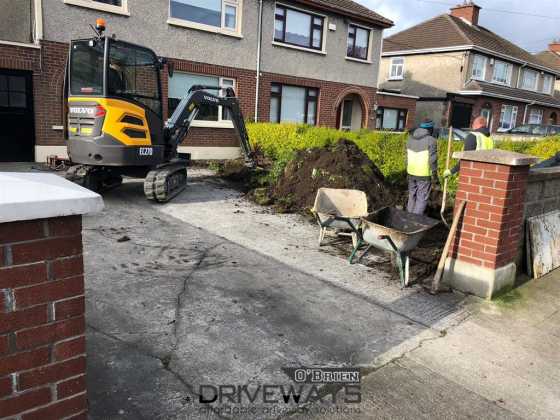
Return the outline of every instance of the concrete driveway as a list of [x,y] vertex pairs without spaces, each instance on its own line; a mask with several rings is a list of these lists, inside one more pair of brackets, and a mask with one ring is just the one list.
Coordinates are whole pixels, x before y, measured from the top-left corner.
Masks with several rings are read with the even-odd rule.
[[[141,182],[128,182],[122,187],[105,194],[106,210],[101,214],[84,218],[87,303],[89,376],[92,418],[195,418],[203,405],[197,404],[201,384],[220,385],[293,384],[281,368],[292,366],[374,366],[398,356],[427,338],[439,336],[440,330],[462,312],[459,304],[461,297],[452,295],[435,298],[415,288],[403,292],[399,289],[397,278],[386,271],[376,271],[361,265],[349,266],[343,258],[316,248],[316,227],[295,215],[277,215],[247,202],[236,192],[199,170],[195,172],[188,190],[170,204],[154,205],[144,200]],[[261,410],[254,418],[277,417],[278,412],[265,416]],[[226,405],[215,402],[213,416]]]

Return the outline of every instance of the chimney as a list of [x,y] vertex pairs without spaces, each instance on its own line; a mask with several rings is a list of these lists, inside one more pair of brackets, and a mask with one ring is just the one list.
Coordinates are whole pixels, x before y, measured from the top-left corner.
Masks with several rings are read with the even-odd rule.
[[479,17],[479,13],[482,8],[475,4],[470,0],[469,1],[465,0],[465,1],[462,5],[458,5],[452,8],[451,9],[451,16],[465,19],[467,21],[473,25],[478,25]]
[[557,54],[560,54],[560,39],[557,39],[555,40],[549,44],[549,50]]

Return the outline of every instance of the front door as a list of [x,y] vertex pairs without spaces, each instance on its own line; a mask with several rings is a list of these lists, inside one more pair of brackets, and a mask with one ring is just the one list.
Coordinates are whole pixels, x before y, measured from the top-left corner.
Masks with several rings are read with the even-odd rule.
[[471,126],[472,104],[459,103],[455,102],[457,103],[453,103],[451,125],[455,128],[467,128]]
[[35,141],[32,86],[32,77],[31,72],[0,70],[0,162],[28,162],[34,160],[34,149]]

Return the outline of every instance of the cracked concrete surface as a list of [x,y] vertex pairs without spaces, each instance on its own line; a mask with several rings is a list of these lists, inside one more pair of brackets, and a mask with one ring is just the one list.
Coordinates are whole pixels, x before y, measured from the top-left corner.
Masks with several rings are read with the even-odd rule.
[[[509,405],[509,393],[496,393],[505,377],[495,377],[492,383],[495,388],[480,386],[473,375],[485,350],[476,346],[481,331],[471,326],[480,324],[480,313],[492,311],[493,306],[475,306],[478,318],[474,321],[461,295],[448,294],[433,297],[416,288],[400,291],[396,277],[386,271],[348,265],[343,258],[316,248],[316,228],[295,215],[275,215],[244,201],[237,192],[206,176],[204,171],[195,171],[188,189],[173,202],[160,206],[145,202],[140,182],[130,182],[105,195],[106,209],[102,214],[84,218],[88,336],[88,384],[91,419],[279,418],[279,414],[230,415],[223,411],[226,405],[214,404],[202,411],[197,396],[201,384],[292,384],[280,368],[288,366],[362,366],[369,372],[364,381],[360,415],[293,414],[300,418],[527,418],[529,404]],[[548,399],[559,392],[553,383],[557,370],[553,370],[545,385],[550,387],[536,416],[543,418],[554,407]],[[553,301],[542,323],[554,328]],[[460,352],[463,341],[469,342],[467,348],[479,358]],[[491,374],[493,366],[480,366]],[[493,316],[487,315],[485,323],[492,323]]]

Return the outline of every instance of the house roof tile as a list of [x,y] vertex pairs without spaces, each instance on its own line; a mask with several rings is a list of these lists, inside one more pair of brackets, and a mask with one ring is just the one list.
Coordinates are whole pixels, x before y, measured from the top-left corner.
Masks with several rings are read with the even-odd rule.
[[386,18],[366,7],[352,0],[295,0],[296,2],[335,12],[345,16],[353,17],[362,21],[388,28],[394,25],[392,21]]
[[549,67],[552,67],[560,71],[560,55],[552,51],[547,50],[539,53],[535,54],[541,61],[546,62]]
[[[473,25],[460,18],[447,14],[443,14],[389,37],[384,40],[383,52],[386,53],[416,50],[471,46],[491,51],[499,55],[509,56],[516,60],[526,62],[536,66],[550,69],[550,65],[545,61],[485,28],[478,25]],[[558,72],[557,68],[552,68],[552,72]]]
[[545,105],[560,108],[560,100],[552,96],[542,93],[532,91],[522,90],[490,83],[472,80],[467,83],[465,89],[460,93],[466,93],[470,92],[479,94],[481,96],[487,96],[504,98],[510,98],[521,102],[528,103],[534,102],[537,104]]

